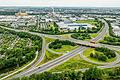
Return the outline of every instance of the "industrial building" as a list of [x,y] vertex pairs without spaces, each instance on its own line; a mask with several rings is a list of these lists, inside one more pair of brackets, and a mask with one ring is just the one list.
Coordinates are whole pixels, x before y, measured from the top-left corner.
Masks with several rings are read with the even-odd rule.
[[95,27],[93,25],[86,23],[70,23],[60,22],[56,24],[58,25],[60,30],[70,30],[79,29],[79,27],[83,27],[87,29],[89,27],[90,28]]

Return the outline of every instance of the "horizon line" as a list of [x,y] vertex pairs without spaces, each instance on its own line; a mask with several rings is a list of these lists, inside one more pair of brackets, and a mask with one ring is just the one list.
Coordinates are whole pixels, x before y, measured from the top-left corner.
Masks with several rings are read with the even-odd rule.
[[91,6],[93,7],[87,6],[34,6],[28,5],[30,6],[25,5],[21,5],[17,6],[16,4],[16,6],[8,5],[9,6],[5,5],[0,5],[0,7],[76,7],[81,8],[79,7],[84,8],[120,8],[120,6],[116,7],[118,6],[103,6],[105,7],[101,6]]

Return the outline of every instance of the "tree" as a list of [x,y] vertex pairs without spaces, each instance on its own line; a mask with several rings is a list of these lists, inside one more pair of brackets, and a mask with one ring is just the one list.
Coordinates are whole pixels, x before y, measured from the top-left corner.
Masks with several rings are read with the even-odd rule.
[[97,68],[98,67],[93,67],[85,71],[83,75],[85,80],[98,80],[102,79],[102,78],[104,74],[102,70]]
[[108,57],[103,54],[102,54],[98,56],[98,59],[103,61],[107,61],[108,58],[106,58]]
[[81,27],[79,27],[78,30],[79,33],[81,31]]
[[77,29],[75,27],[74,32],[77,32]]
[[95,55],[92,53],[91,52],[90,57],[93,57]]

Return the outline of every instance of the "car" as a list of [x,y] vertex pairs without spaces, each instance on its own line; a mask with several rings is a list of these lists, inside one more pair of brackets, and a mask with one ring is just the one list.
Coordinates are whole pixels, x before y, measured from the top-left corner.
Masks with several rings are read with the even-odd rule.
[[90,41],[90,43],[96,44],[96,41]]

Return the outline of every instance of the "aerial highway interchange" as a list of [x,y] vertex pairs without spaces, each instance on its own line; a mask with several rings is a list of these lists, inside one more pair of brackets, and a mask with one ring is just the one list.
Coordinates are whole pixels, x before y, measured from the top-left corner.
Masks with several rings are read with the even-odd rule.
[[[0,11],[0,47],[0,80],[19,80],[26,79],[29,77],[37,77],[35,76],[41,77],[42,74],[44,78],[44,74],[48,77],[49,73],[52,74],[50,75],[55,74],[55,75],[60,73],[64,75],[64,74],[67,70],[74,71],[75,75],[73,76],[75,76],[77,71],[78,73],[79,71],[82,75],[85,75],[87,71],[93,69],[97,70],[96,69],[100,70],[104,73],[104,78],[106,78],[106,74],[108,79],[108,80],[114,76],[109,77],[108,75],[115,74],[115,71],[118,76],[117,77],[119,80],[120,76],[119,72],[120,68],[120,33],[120,24],[119,9],[111,9],[107,8],[103,9],[99,8],[87,8],[56,8],[50,7],[46,8],[18,8],[18,10],[13,8],[9,9],[5,13],[3,9],[3,13]],[[96,71],[92,70],[95,75],[101,73]],[[95,80],[91,78],[92,79],[85,79],[88,80]],[[77,76],[81,76],[80,75],[79,72],[78,74]],[[84,76],[82,76],[83,80],[84,80]],[[101,79],[97,77],[98,80]],[[112,73],[112,69],[114,70]],[[70,75],[71,77],[71,73],[70,71]],[[91,73],[88,75],[92,75]],[[78,80],[80,79],[76,79],[74,80]],[[111,72],[108,71],[110,70]]]
[[[11,78],[15,78],[23,76],[28,76],[35,73],[40,73],[48,70],[58,65],[59,65],[64,62],[78,54],[80,54],[81,57],[85,60],[90,62],[92,62],[87,59],[83,57],[82,52],[86,50],[89,47],[105,47],[116,50],[120,50],[120,47],[118,46],[107,45],[98,43],[95,44],[90,42],[91,41],[85,41],[73,39],[74,38],[66,39],[62,38],[62,36],[56,35],[49,35],[35,32],[31,32],[22,30],[19,30],[8,28],[1,26],[0,27],[3,28],[10,30],[13,30],[17,32],[26,32],[31,34],[38,35],[41,37],[42,37],[43,41],[42,48],[42,52],[40,53],[42,53],[37,62],[36,62],[29,68],[22,72],[15,74],[6,76],[0,79],[2,80],[7,78],[11,76],[13,77]],[[65,40],[69,40],[81,46],[76,49],[63,55],[62,56],[55,59],[44,64],[37,67],[36,66],[37,64],[41,62],[45,55],[45,51],[46,47],[45,39],[43,38],[47,37],[56,39]],[[105,23],[105,27],[104,25],[102,29],[98,34],[98,36],[90,40],[93,41],[97,42],[102,39],[103,39],[105,35],[109,33],[108,31],[109,27],[107,23],[103,20],[101,20]],[[108,64],[104,64],[103,66],[97,66],[100,68],[109,68],[113,67],[120,66],[120,64],[116,64],[119,63],[120,59],[120,55],[119,55],[116,53],[118,55],[116,61],[113,62]],[[81,69],[79,70],[83,71],[86,69]]]

